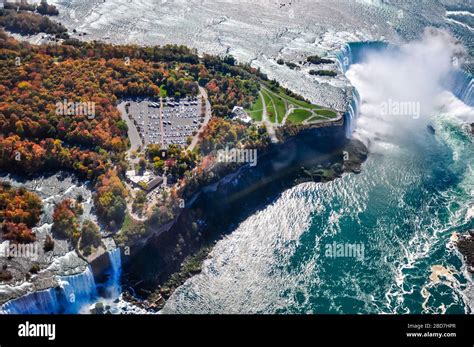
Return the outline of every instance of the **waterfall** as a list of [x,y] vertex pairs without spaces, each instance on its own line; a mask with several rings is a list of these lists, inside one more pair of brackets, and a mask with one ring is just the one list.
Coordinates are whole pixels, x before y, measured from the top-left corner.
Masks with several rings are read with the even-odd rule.
[[58,313],[60,306],[57,292],[55,288],[51,288],[46,290],[35,292],[10,301],[0,307],[0,314],[51,314]]
[[354,122],[359,114],[360,96],[356,88],[353,88],[352,94],[351,101],[349,104],[348,109],[345,113],[344,115],[344,119],[346,135],[347,138],[351,138],[353,130],[354,130],[355,122]]
[[63,306],[65,313],[78,313],[81,309],[83,307],[89,304],[97,297],[96,284],[90,266],[88,266],[86,270],[82,274],[61,277],[60,282],[60,286],[62,294],[62,298],[64,299]]
[[336,62],[339,69],[341,72],[346,73],[348,69],[348,67],[353,63],[351,62],[352,58],[351,45],[347,44],[342,47],[341,51],[340,51],[336,53]]
[[[356,64],[362,61],[367,53],[387,49],[393,49],[397,51],[398,47],[382,41],[369,41],[365,42],[354,42],[345,44],[340,51],[336,52],[335,56],[338,67],[345,74],[352,64]],[[474,106],[474,77],[468,73],[460,69],[456,69],[449,80],[444,83],[445,88],[451,91],[454,95],[466,104],[470,106]]]
[[[398,47],[381,41],[371,41],[367,42],[354,42],[346,44],[342,47],[340,51],[336,52],[335,56],[338,67],[345,74],[352,64],[357,64],[364,60],[365,55],[370,52],[379,51],[385,49],[393,49],[397,51]],[[444,84],[445,88],[450,91],[459,99],[469,106],[474,106],[474,77],[460,69],[456,69],[448,80]],[[347,110],[344,115],[344,119],[346,130],[346,137],[350,138],[354,129],[355,121],[358,115],[360,100],[359,94],[354,87],[348,103]]]
[[338,67],[343,73],[346,73],[350,66],[357,63],[361,62],[366,54],[371,51],[378,51],[389,47],[394,49],[394,46],[390,45],[386,42],[380,41],[368,41],[364,42],[354,42],[348,43],[343,46],[340,51],[336,52],[335,56]]
[[[0,306],[0,314],[69,314],[80,313],[81,309],[95,302],[99,298],[97,287],[91,267],[89,265],[84,272],[76,275],[64,276],[59,276],[59,286],[57,287],[31,293],[9,301]],[[121,292],[120,278],[121,276],[121,258],[119,249],[115,249],[107,253],[111,264],[107,271],[109,275],[109,279],[106,286],[110,296],[114,298],[119,296]]]
[[474,80],[473,76],[462,70],[458,69],[453,74],[452,78],[448,81],[446,85],[447,89],[451,90],[453,94],[467,105],[474,107]]
[[78,313],[83,306],[91,302],[96,296],[96,290],[94,278],[89,265],[84,272],[80,274],[68,276],[61,276],[59,282],[61,284],[57,287],[31,293],[10,301],[1,306],[0,313],[9,314],[48,314],[71,313]]
[[[377,51],[389,47],[388,43],[377,41],[371,42],[357,42],[345,44],[340,51],[335,54],[338,67],[344,74],[347,72],[350,66],[363,60],[365,54],[369,51]],[[358,91],[352,87],[352,92],[348,103],[347,110],[344,114],[344,120],[346,136],[347,138],[351,138],[355,125],[355,121],[357,118],[359,113],[360,97]]]
[[108,253],[109,259],[111,264],[110,275],[108,283],[109,289],[112,297],[118,297],[121,292],[121,285],[120,281],[121,277],[121,258],[120,249],[116,248]]

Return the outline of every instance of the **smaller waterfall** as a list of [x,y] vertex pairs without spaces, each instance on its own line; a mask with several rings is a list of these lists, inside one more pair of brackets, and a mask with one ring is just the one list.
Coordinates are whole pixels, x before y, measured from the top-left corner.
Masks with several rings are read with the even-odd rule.
[[85,272],[81,274],[61,277],[60,283],[60,287],[62,291],[62,297],[64,300],[63,307],[65,313],[76,313],[80,311],[82,307],[87,305],[97,297],[96,284],[90,266],[88,266]]
[[0,307],[0,314],[56,314],[60,309],[59,298],[55,288],[51,288],[46,290],[35,292],[10,301]]
[[116,248],[108,253],[110,262],[111,263],[110,276],[108,283],[109,288],[112,297],[118,297],[121,292],[121,281],[120,283],[122,269],[120,249]]
[[[80,313],[81,309],[88,306],[96,301],[99,297],[97,287],[91,267],[89,265],[84,272],[76,275],[64,276],[59,277],[59,287],[31,293],[5,303],[0,308],[0,314],[69,314]],[[120,276],[121,278],[121,257],[119,248],[108,252],[110,263],[110,267],[107,271],[109,276],[106,286],[109,298],[117,298],[121,292]]]

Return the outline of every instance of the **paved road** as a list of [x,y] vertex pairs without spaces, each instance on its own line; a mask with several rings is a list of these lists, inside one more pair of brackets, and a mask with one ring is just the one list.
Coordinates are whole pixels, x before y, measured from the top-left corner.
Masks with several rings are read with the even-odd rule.
[[200,95],[204,98],[205,102],[205,108],[206,108],[204,120],[200,128],[194,136],[189,146],[188,145],[188,150],[192,151],[195,147],[197,144],[199,140],[199,135],[203,132],[205,127],[210,120],[212,116],[211,107],[210,103],[208,99],[207,91],[203,87],[199,86]]
[[164,108],[163,103],[163,99],[160,95],[160,108],[159,112],[160,122],[160,131],[161,147],[162,149],[165,148],[165,144],[164,141],[165,135],[163,123],[163,112]]
[[127,153],[129,160],[132,164],[138,162],[138,157],[134,159],[131,158],[131,152],[139,148],[143,148],[143,144],[136,127],[132,120],[129,117],[125,109],[126,102],[121,102],[117,107],[121,115],[121,117],[126,123],[128,127],[128,136],[130,140],[131,146]]
[[285,125],[289,116],[294,110],[294,106],[292,105],[288,106],[288,104],[285,100],[286,110],[286,112],[282,120],[282,124]]

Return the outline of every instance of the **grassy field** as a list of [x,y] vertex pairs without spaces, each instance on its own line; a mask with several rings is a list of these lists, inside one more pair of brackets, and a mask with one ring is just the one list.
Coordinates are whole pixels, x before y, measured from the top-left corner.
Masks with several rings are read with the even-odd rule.
[[268,118],[271,122],[275,122],[275,115],[271,102],[271,98],[267,92],[266,94],[263,90],[262,93],[262,94],[264,98],[265,104],[267,108],[267,114]]
[[306,119],[310,118],[312,114],[310,111],[302,109],[295,109],[292,114],[288,116],[288,117],[287,121],[292,123],[294,124],[298,124],[302,122]]
[[321,110],[316,110],[316,113],[319,115],[329,118],[335,118],[337,116],[336,112],[333,111],[328,109],[319,109]]
[[259,95],[257,99],[254,103],[251,108],[251,109],[246,110],[248,114],[253,120],[257,121],[261,121],[262,119],[262,111],[263,107],[262,100],[260,96]]
[[298,107],[310,109],[321,109],[322,107],[318,105],[311,104],[301,100],[298,100],[290,96],[283,93],[283,91],[281,91],[277,94],[282,98],[284,99],[290,104],[292,104]]
[[282,122],[286,112],[285,102],[282,98],[277,95],[265,90],[262,90],[262,94],[266,96],[265,100],[269,117],[272,122],[275,122],[275,118],[280,124]]
[[318,115],[314,115],[312,116],[307,119],[309,124],[310,123],[317,121],[326,121],[331,119],[332,118],[328,118],[324,116]]
[[[332,110],[324,108],[318,105],[311,104],[305,101],[299,100],[286,94],[282,88],[277,91],[271,90],[268,86],[262,85],[261,91],[267,111],[268,120],[273,123],[282,125],[286,114],[291,107],[294,110],[287,117],[286,122],[289,122],[293,124],[299,124],[308,120],[312,121],[328,119],[337,117],[337,113]],[[262,121],[263,107],[262,97],[259,97],[252,106],[251,108],[246,110],[250,117],[256,121]]]

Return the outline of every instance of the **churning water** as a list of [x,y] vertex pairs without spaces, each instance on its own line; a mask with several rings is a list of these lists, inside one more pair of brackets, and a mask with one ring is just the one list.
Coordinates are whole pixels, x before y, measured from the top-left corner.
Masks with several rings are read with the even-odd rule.
[[[360,94],[361,102],[359,116],[354,135],[369,145],[371,153],[360,175],[349,174],[330,183],[304,183],[286,191],[271,205],[249,217],[228,236],[217,243],[203,267],[202,273],[191,278],[175,292],[163,309],[165,313],[472,313],[474,302],[472,279],[454,245],[457,232],[464,232],[473,227],[474,154],[472,140],[462,121],[474,121],[474,112],[467,99],[459,100],[444,88],[448,79],[453,76],[452,55],[459,53],[459,48],[445,32],[427,32],[422,39],[395,49],[379,49],[360,57],[348,68],[347,75]],[[405,114],[396,106],[411,101],[418,111]],[[472,93],[463,88],[464,96],[472,98]],[[436,132],[428,131],[427,125],[431,125]],[[462,93],[453,91],[460,99]]]

